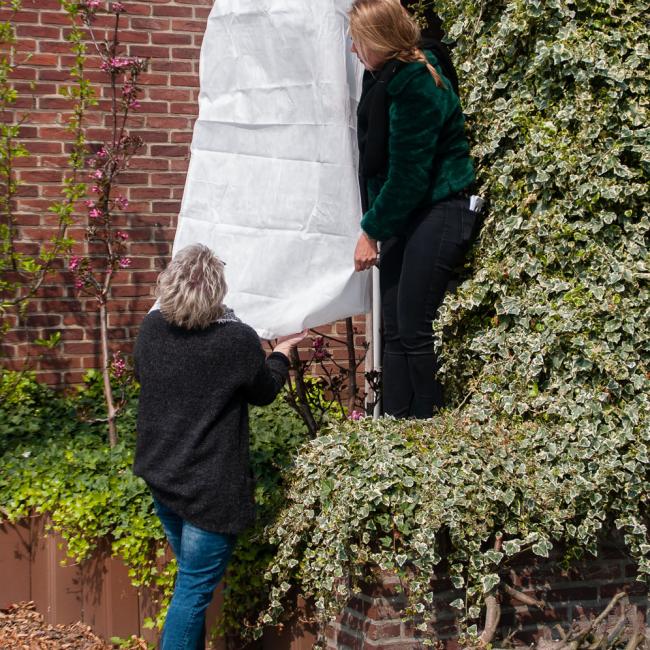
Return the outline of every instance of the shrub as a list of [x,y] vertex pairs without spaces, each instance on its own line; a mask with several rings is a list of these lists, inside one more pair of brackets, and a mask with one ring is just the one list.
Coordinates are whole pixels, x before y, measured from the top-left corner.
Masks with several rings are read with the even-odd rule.
[[299,459],[287,506],[270,531],[280,550],[267,572],[273,586],[271,602],[261,621],[276,621],[285,606],[283,596],[294,587],[315,598],[322,620],[335,613],[363,575],[365,563],[402,574],[416,614],[426,612],[429,600],[428,579],[434,568],[447,565],[457,586],[466,587],[466,601],[454,603],[471,619],[477,619],[483,601],[499,587],[500,574],[510,558],[528,548],[543,556],[558,541],[574,552],[596,552],[599,535],[610,526],[620,529],[643,578],[650,574],[650,542],[648,534],[650,423],[650,334],[648,168],[646,2],[615,4],[598,0],[567,2],[450,2],[442,0],[436,6],[446,20],[455,51],[482,192],[489,200],[489,211],[464,284],[444,302],[435,330],[451,408],[431,421],[416,423],[390,421],[337,424],[307,447]]
[[[99,547],[108,542],[111,554],[123,558],[134,586],[155,587],[161,595],[161,609],[155,623],[161,625],[172,590],[176,566],[175,561],[165,564],[162,558],[165,547],[164,534],[145,483],[132,473],[138,391],[136,386],[116,383],[113,389],[123,391],[124,408],[117,423],[119,442],[111,448],[105,438],[105,413],[101,372],[89,372],[85,385],[74,396],[66,397],[36,382],[32,374],[1,372],[0,380],[0,520],[16,521],[33,513],[49,515],[51,527],[65,539],[68,556],[76,562],[85,560]],[[240,537],[230,568],[220,631],[235,636],[248,619],[253,621],[270,588],[262,580],[263,570],[275,550],[260,533],[283,503],[284,481],[281,470],[286,470],[297,448],[308,436],[306,428],[286,403],[280,400],[269,407],[251,409],[251,463],[257,479],[258,525]]]
[[[67,541],[67,552],[74,561],[82,561],[94,551],[103,538],[108,537],[112,554],[123,557],[135,586],[158,582],[155,550],[162,550],[163,531],[153,512],[150,495],[144,483],[132,474],[134,421],[137,391],[131,388],[125,417],[120,422],[123,439],[111,450],[105,442],[104,419],[94,419],[95,413],[103,413],[101,377],[98,373],[90,373],[85,387],[72,397],[63,396],[47,387],[37,384],[31,376],[3,372],[2,385],[17,385],[20,389],[12,401],[3,402],[0,409],[0,511],[4,520],[15,521],[32,513],[49,515],[51,526]],[[167,586],[173,576],[166,575]]]

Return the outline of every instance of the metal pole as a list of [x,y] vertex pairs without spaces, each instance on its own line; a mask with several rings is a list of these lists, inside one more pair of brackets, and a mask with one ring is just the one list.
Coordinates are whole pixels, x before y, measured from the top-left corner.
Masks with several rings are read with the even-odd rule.
[[[373,369],[381,374],[381,351],[382,347],[381,334],[381,305],[380,282],[380,274],[378,266],[374,266],[372,270],[372,351]],[[373,399],[376,401],[373,412],[373,419],[377,419],[381,411],[381,393],[375,392]]]

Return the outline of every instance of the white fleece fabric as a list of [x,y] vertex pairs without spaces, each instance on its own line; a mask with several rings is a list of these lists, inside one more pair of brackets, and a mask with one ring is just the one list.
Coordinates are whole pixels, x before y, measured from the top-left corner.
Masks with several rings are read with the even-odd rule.
[[229,291],[225,302],[263,338],[272,338],[368,311],[370,273],[354,273],[353,254],[360,231],[361,209],[357,173],[356,110],[360,94],[362,69],[350,49],[346,14],[351,0],[217,0],[211,10],[201,52],[199,111],[192,142],[190,163],[173,251],[198,241],[207,245],[225,262]]

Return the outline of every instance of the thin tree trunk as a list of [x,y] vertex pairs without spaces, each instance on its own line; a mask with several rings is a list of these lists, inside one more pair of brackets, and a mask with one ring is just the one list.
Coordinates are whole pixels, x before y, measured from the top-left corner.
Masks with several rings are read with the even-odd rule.
[[297,350],[295,347],[290,350],[290,358],[295,374],[295,390],[298,398],[297,400],[300,410],[299,412],[309,431],[312,437],[315,437],[318,427],[312,413],[307,397],[307,392],[303,381],[303,377],[300,368],[300,358]]
[[104,395],[107,408],[108,426],[109,441],[110,447],[114,447],[117,442],[117,433],[116,422],[117,410],[115,407],[113,394],[110,379],[110,366],[108,342],[108,310],[105,298],[100,303],[100,331],[102,362],[102,371]]

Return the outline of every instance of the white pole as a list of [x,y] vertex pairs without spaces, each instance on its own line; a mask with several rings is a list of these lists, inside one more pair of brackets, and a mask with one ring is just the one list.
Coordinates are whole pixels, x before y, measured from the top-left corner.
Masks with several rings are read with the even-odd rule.
[[[372,270],[372,350],[373,370],[380,373],[382,369],[381,351],[382,347],[381,334],[381,305],[380,282],[380,274],[378,266],[374,266]],[[381,409],[380,393],[376,391],[372,398],[375,402],[373,413],[373,419],[377,419],[380,415]]]

